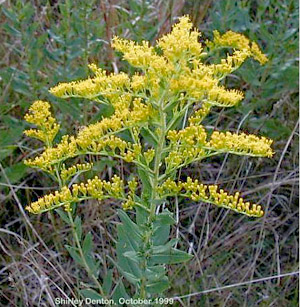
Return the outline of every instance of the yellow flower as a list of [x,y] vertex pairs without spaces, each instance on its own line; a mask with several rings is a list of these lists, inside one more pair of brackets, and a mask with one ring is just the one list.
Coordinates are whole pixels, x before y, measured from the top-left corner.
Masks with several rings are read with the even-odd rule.
[[59,191],[55,191],[54,193],[48,194],[27,206],[26,209],[30,212],[36,214],[54,209],[58,207],[64,206],[67,211],[71,209],[70,205],[75,202],[78,202],[89,199],[96,199],[100,200],[108,198],[124,199],[124,185],[123,181],[119,177],[115,175],[111,182],[103,180],[100,180],[97,176],[92,179],[88,179],[87,183],[74,184],[69,188],[65,186]]
[[77,97],[95,100],[100,96],[108,97],[110,98],[114,96],[118,97],[124,92],[123,89],[129,87],[130,81],[128,75],[124,73],[115,74],[111,74],[107,75],[106,71],[99,68],[97,68],[95,64],[89,66],[92,68],[95,73],[95,77],[89,78],[84,80],[74,81],[66,83],[61,83],[54,87],[48,91],[55,96],[62,98]]
[[190,21],[188,16],[184,16],[179,19],[179,23],[174,25],[170,34],[167,34],[158,40],[158,45],[163,51],[164,56],[171,61],[175,61],[181,58],[186,58],[195,57],[199,58],[201,56],[202,48],[201,44],[198,42],[200,34],[197,30],[191,31],[192,27],[192,23]]
[[124,210],[128,210],[133,208],[135,204],[134,199],[136,191],[137,185],[137,183],[136,178],[132,178],[134,179],[130,181],[129,180],[128,185],[129,190],[126,201],[122,203],[122,207]]
[[163,197],[178,195],[189,198],[194,201],[201,201],[207,203],[211,203],[216,205],[222,207],[250,216],[257,217],[261,217],[264,213],[260,205],[254,204],[250,204],[249,202],[245,202],[239,195],[239,192],[237,192],[233,195],[229,195],[228,193],[221,189],[218,192],[218,187],[215,185],[206,185],[199,183],[198,179],[192,180],[189,176],[186,182],[176,182],[169,178],[157,189],[162,198]]
[[50,105],[48,102],[39,100],[34,102],[29,109],[29,112],[23,117],[26,121],[33,124],[37,126],[37,129],[33,129],[25,130],[24,132],[27,136],[39,139],[45,143],[47,147],[51,146],[52,142],[59,130],[60,126],[56,121],[51,115],[50,109]]
[[169,130],[167,137],[170,141],[170,146],[171,150],[168,155],[165,159],[167,166],[167,170],[177,168],[183,164],[188,164],[202,157],[206,157],[203,148],[206,144],[206,132],[202,125],[197,126],[193,125],[178,131],[174,130]]
[[250,42],[248,38],[247,39],[244,35],[231,31],[229,31],[222,35],[217,31],[214,31],[213,34],[214,34],[214,38],[213,42],[208,42],[207,44],[210,48],[214,49],[215,48],[229,47],[231,48],[238,49],[245,52],[249,52],[249,55],[252,55],[256,60],[260,62],[260,64],[265,64],[268,60],[266,56],[262,53],[258,46],[255,42]]
[[[53,146],[52,142],[59,128],[50,112],[48,103],[40,101],[34,103],[25,119],[37,126],[37,130],[28,130],[26,134],[43,140],[48,146],[40,155],[31,160],[25,160],[26,164],[48,172],[65,182],[77,173],[91,169],[91,164],[77,164],[66,168],[65,161],[80,155],[104,155],[122,159],[127,162],[132,162],[149,172],[150,182],[154,184],[168,178],[158,189],[162,197],[178,194],[196,201],[210,202],[252,216],[261,216],[263,212],[260,206],[247,204],[238,194],[230,195],[214,186],[205,185],[189,178],[184,182],[175,182],[171,179],[179,168],[213,155],[228,152],[240,155],[261,156],[272,157],[271,140],[253,135],[215,132],[208,139],[206,130],[201,124],[213,106],[224,107],[232,107],[244,99],[244,94],[238,90],[226,88],[219,82],[242,65],[247,58],[251,56],[262,64],[266,63],[267,59],[256,44],[241,34],[229,31],[222,35],[215,30],[213,42],[207,42],[208,52],[221,48],[231,48],[232,52],[218,63],[209,64],[206,59],[209,53],[204,52],[199,41],[200,33],[194,29],[188,16],[183,16],[172,28],[171,32],[158,40],[156,46],[152,46],[146,41],[139,43],[117,37],[113,38],[112,47],[123,54],[123,58],[140,70],[132,76],[123,72],[117,73],[109,73],[93,64],[88,65],[92,75],[86,79],[59,84],[49,90],[54,95],[61,98],[80,97],[111,105],[113,109],[113,114],[83,128],[74,136],[65,135],[58,144]],[[45,196],[26,208],[35,214],[63,205],[66,210],[71,210],[71,203],[93,198],[100,199],[108,197],[122,199],[124,209],[132,209],[137,199],[135,192],[137,185],[135,180],[128,183],[128,190],[126,198],[123,181],[115,175],[109,183],[96,177],[86,183],[73,184],[70,188],[64,187],[60,190]],[[183,122],[184,126],[178,131],[178,126]],[[151,177],[157,171],[157,180]],[[159,139],[161,148],[156,148]],[[162,168],[165,173],[160,175]],[[156,153],[161,161],[156,159]],[[196,110],[199,103],[201,108]]]
[[273,156],[273,152],[270,146],[273,141],[264,137],[260,137],[253,135],[248,135],[244,133],[238,134],[233,133],[229,132],[224,133],[216,131],[214,131],[211,136],[211,138],[208,144],[208,148],[218,151],[225,152],[229,152],[237,154],[254,156],[271,157]]
[[189,122],[190,126],[199,125],[202,121],[208,114],[210,110],[211,106],[212,105],[207,102],[203,102],[201,108],[194,112],[189,118]]
[[65,164],[64,163],[60,172],[60,177],[61,177],[63,181],[67,181],[70,177],[72,177],[76,174],[80,174],[80,173],[88,171],[92,169],[93,165],[93,163],[86,163],[82,164],[79,164],[73,165],[70,167],[66,169],[65,166]]

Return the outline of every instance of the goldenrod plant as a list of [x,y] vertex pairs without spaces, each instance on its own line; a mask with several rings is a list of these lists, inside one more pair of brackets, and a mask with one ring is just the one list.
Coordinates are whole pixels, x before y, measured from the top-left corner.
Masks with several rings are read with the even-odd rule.
[[[77,205],[89,199],[103,200],[112,199],[114,207],[118,199],[123,207],[117,211],[121,222],[117,227],[118,237],[116,249],[118,259],[115,265],[124,278],[134,285],[135,293],[131,293],[132,297],[146,299],[160,295],[169,287],[166,265],[189,261],[193,256],[175,247],[177,240],[169,238],[171,226],[175,224],[172,212],[167,208],[176,196],[196,202],[210,203],[252,217],[261,218],[264,213],[261,205],[244,201],[237,192],[231,195],[215,185],[205,185],[196,178],[178,179],[178,171],[192,163],[226,153],[257,157],[272,157],[271,140],[264,137],[249,134],[207,130],[202,123],[213,107],[233,107],[243,100],[244,93],[235,89],[227,89],[220,83],[224,78],[240,67],[247,58],[252,57],[262,65],[268,61],[255,42],[251,42],[241,34],[230,31],[222,35],[215,30],[213,40],[201,45],[199,41],[200,33],[193,28],[188,16],[183,16],[173,27],[171,32],[158,40],[155,47],[146,42],[138,43],[118,37],[113,38],[112,45],[115,50],[123,54],[123,59],[137,69],[135,74],[109,73],[93,64],[88,65],[93,75],[84,80],[62,83],[50,89],[50,93],[59,98],[77,97],[112,106],[113,114],[83,128],[75,135],[65,135],[56,143],[56,136],[60,127],[50,113],[50,103],[43,101],[34,102],[24,119],[37,127],[26,131],[26,135],[41,140],[45,145],[44,151],[33,159],[26,160],[25,164],[48,173],[59,183],[60,189],[33,202],[25,208],[31,213],[38,214],[55,209],[65,221],[72,225],[76,246],[66,246],[72,257],[86,269],[94,284],[94,289],[102,297],[110,297],[111,291],[102,285],[106,277],[99,275],[100,265],[92,256],[92,238],[89,233],[83,238],[80,218],[76,213]],[[134,165],[135,175],[126,181],[115,174],[110,180],[103,180],[97,176],[84,182],[78,182],[78,174],[92,170],[93,165],[89,158],[93,156],[105,156],[123,160]],[[228,55],[217,64],[209,60],[214,52],[226,48]],[[72,159],[80,156],[86,157],[86,163],[72,165]],[[128,209],[136,214],[128,215]],[[123,286],[122,294],[127,295]]]

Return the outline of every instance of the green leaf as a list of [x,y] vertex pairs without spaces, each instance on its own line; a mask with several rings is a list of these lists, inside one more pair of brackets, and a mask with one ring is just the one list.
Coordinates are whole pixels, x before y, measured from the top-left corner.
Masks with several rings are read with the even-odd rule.
[[139,263],[141,260],[141,258],[136,251],[128,251],[124,253],[123,252],[123,256],[124,256],[136,262],[137,263]]
[[154,227],[153,241],[154,245],[161,245],[165,243],[169,239],[170,229],[170,225],[159,225],[155,224],[157,225]]
[[15,147],[16,146],[8,146],[5,148],[0,148],[0,161],[4,159],[12,153]]
[[173,219],[173,214],[167,209],[166,208],[163,212],[156,216],[156,219],[159,224],[169,225],[173,225],[177,223],[176,222],[174,218]]
[[165,276],[159,280],[149,283],[146,286],[147,292],[152,293],[161,293],[167,289],[168,289],[169,285],[169,282],[167,277]]
[[152,133],[148,128],[143,127],[141,130],[141,134],[143,138],[144,138],[147,143],[151,145],[155,148],[157,147],[157,141],[153,134]]
[[137,252],[142,241],[141,231],[139,228],[139,226],[134,223],[123,210],[118,210],[118,214],[122,222],[122,224],[117,225],[118,240],[116,248],[118,261],[117,265],[120,271],[129,281],[133,283],[137,283],[141,277],[142,273],[140,268],[138,264],[134,260],[129,258],[124,255],[127,252]]
[[0,148],[3,146],[11,145],[13,144],[14,146],[23,135],[23,131],[25,127],[24,123],[22,121],[6,116],[2,116],[1,120],[2,120],[6,127],[4,129],[0,129]]
[[166,244],[155,246],[152,248],[153,254],[153,255],[157,254],[166,253],[170,251],[173,245],[174,246],[178,240],[174,238],[175,239],[172,239],[168,242]]
[[101,263],[96,263],[94,258],[92,254],[87,254],[89,255],[84,255],[86,262],[94,276],[95,276],[98,274],[96,273],[99,269],[99,264]]
[[183,251],[172,248],[167,252],[160,253],[156,254],[153,254],[150,260],[150,263],[155,264],[175,264],[185,262],[193,258],[193,256]]
[[102,298],[102,297],[99,293],[92,289],[84,289],[79,291],[82,296],[86,298],[88,298],[94,300],[101,300]]
[[154,281],[152,282],[159,280],[165,276],[166,272],[165,266],[163,265],[158,265],[154,266],[148,266],[145,271],[145,275],[148,281]]
[[61,209],[55,209],[55,213],[56,212],[58,213],[60,217],[65,223],[70,224],[70,220],[66,212]]
[[103,282],[103,289],[105,293],[106,294],[108,295],[110,293],[112,285],[113,270],[109,270],[106,276],[104,277]]
[[139,168],[137,169],[138,171],[139,179],[141,180],[142,184],[142,197],[143,201],[147,203],[148,205],[151,196],[152,188],[151,183],[149,178],[149,174],[144,170]]
[[123,224],[125,231],[128,231],[132,237],[136,242],[141,241],[142,235],[141,237],[141,232],[138,225],[133,222],[124,211],[119,209],[120,210],[117,210],[119,216]]
[[137,225],[144,225],[147,221],[147,217],[148,219],[149,213],[147,211],[142,208],[136,206],[135,208],[136,214],[136,221]]
[[65,245],[65,247],[68,251],[72,258],[79,264],[83,266],[83,263],[81,258],[78,252],[77,248],[67,245]]
[[[20,162],[4,169],[4,171],[9,180],[10,183],[13,184],[19,181],[25,175],[28,168],[23,162]],[[0,176],[0,182],[6,182],[6,180],[4,176]]]
[[129,299],[130,299],[130,297],[127,293],[126,291],[123,283],[121,279],[118,284],[114,288],[112,297],[115,302],[119,305],[118,303],[120,298]]
[[153,239],[154,245],[163,245],[168,240],[170,231],[170,225],[172,225],[176,223],[176,222],[173,217],[171,212],[166,209],[163,212],[156,216],[156,220],[154,222],[154,230]]
[[77,215],[74,222],[75,226],[75,230],[78,237],[79,241],[81,241],[82,233],[82,229],[81,218],[78,216]]
[[83,242],[83,251],[84,255],[88,255],[92,251],[93,241],[92,242],[93,237],[91,233],[89,232],[85,237],[85,238]]
[[80,121],[80,115],[82,114],[80,105],[79,100],[79,99],[74,98],[67,101],[62,99],[59,100],[58,106],[62,113],[71,115],[73,119]]
[[138,244],[133,240],[132,239],[131,235],[124,229],[124,225],[117,225],[118,240],[116,248],[117,253],[118,263],[117,265],[119,269],[124,276],[123,272],[127,272],[138,278],[142,277],[142,273],[138,264],[134,261],[124,256],[124,252],[125,253],[129,251],[134,251],[138,249]]

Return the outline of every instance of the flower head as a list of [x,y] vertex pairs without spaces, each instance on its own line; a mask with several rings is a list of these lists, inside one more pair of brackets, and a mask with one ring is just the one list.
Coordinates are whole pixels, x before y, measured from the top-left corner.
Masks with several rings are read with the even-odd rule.
[[50,110],[50,104],[45,101],[38,100],[33,103],[24,117],[26,121],[37,126],[37,129],[33,129],[25,130],[24,132],[27,136],[31,137],[36,138],[44,142],[49,147],[59,130],[60,126],[52,116]]

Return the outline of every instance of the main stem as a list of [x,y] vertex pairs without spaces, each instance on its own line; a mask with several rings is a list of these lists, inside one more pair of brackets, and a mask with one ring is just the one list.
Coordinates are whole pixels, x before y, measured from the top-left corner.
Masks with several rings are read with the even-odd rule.
[[151,198],[152,202],[150,206],[150,221],[152,221],[155,215],[156,206],[156,202],[154,200],[156,199],[157,189],[159,182],[159,176],[160,172],[159,172],[161,164],[162,157],[162,153],[164,149],[165,145],[166,129],[166,115],[164,111],[163,112],[162,102],[159,106],[160,126],[160,134],[158,140],[158,144],[155,155],[154,168],[153,170],[154,174],[153,184],[152,189]]
[[[163,151],[165,146],[166,126],[166,115],[163,109],[163,95],[159,104],[159,115],[160,121],[158,143],[155,154],[154,166],[153,171],[154,174],[152,186],[151,197],[150,211],[148,221],[149,224],[152,225],[155,218],[156,205],[157,189],[159,182],[160,169]],[[141,279],[140,296],[142,299],[146,298],[146,277]],[[149,231],[146,235],[145,246],[149,245],[151,238],[153,234],[153,230],[151,226]],[[147,268],[147,261],[146,256],[142,263],[143,270]]]

